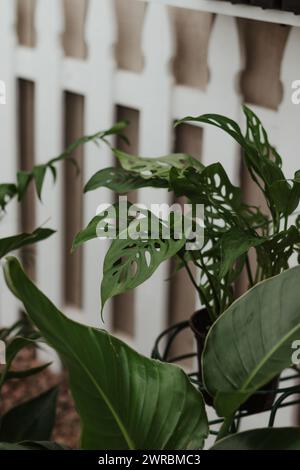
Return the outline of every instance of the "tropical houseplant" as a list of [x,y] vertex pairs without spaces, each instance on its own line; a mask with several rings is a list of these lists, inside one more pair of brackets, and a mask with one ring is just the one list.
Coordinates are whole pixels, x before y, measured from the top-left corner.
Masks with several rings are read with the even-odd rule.
[[[289,268],[292,253],[299,253],[299,223],[289,222],[299,203],[300,193],[299,172],[290,180],[285,179],[281,166],[281,158],[270,143],[260,120],[246,107],[247,131],[244,135],[237,124],[224,116],[208,115],[183,120],[212,124],[226,131],[241,145],[249,173],[264,195],[269,209],[268,215],[244,203],[240,188],[231,184],[222,166],[218,163],[205,167],[188,155],[175,155],[154,159],[135,157],[113,149],[122,166],[99,171],[87,184],[86,191],[105,186],[122,193],[145,186],[166,187],[178,194],[187,196],[192,205],[204,204],[205,237],[203,247],[190,251],[186,250],[186,239],[162,238],[164,221],[159,221],[157,238],[130,238],[131,224],[137,214],[131,212],[127,225],[118,230],[105,259],[103,283],[101,288],[102,304],[109,298],[145,282],[165,259],[177,256],[180,268],[188,268],[192,261],[203,270],[200,283],[191,278],[208,313],[208,330],[201,358],[203,386],[212,399],[213,405],[224,421],[219,432],[215,449],[236,449],[275,448],[300,449],[300,428],[262,429],[231,435],[236,414],[244,403],[262,387],[292,364],[293,343],[300,337],[300,297],[297,289],[300,279],[300,267]],[[16,259],[9,257],[5,265],[6,281],[13,294],[21,300],[30,318],[44,337],[59,353],[70,373],[70,385],[82,424],[81,449],[202,449],[209,430],[202,393],[195,387],[181,368],[139,355],[127,345],[106,332],[79,324],[65,317],[29,279]],[[108,213],[104,210],[75,239],[74,248],[99,235],[97,227],[108,219]],[[244,266],[248,274],[249,289],[241,298],[235,299],[233,285]],[[247,255],[251,248],[256,250],[257,268],[253,273]],[[148,211],[143,211],[144,219],[152,218]],[[174,218],[168,222],[174,229]]]

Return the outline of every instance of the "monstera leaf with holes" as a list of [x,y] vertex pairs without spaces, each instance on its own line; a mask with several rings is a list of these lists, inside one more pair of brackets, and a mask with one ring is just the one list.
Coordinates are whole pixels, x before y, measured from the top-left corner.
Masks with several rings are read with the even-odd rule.
[[[181,238],[171,238],[176,226],[171,220],[163,221],[150,212],[130,203],[126,206],[128,210],[128,219],[123,230],[118,229],[105,258],[103,272],[103,278],[101,289],[102,309],[109,298],[125,292],[138,286],[148,279],[156,270],[162,262],[170,258],[180,251],[187,241],[188,233],[182,234]],[[111,221],[108,208],[94,218],[83,231],[77,234],[73,244],[73,249],[92,239],[106,234],[105,230],[100,230],[99,226],[101,222],[103,227],[110,224]],[[114,205],[116,211],[116,222],[118,222],[118,204]],[[182,215],[176,222],[182,227]],[[107,237],[111,232],[108,230]]]
[[31,319],[51,346],[59,353],[69,371],[71,390],[81,419],[82,429],[81,445],[83,449],[111,450],[134,449],[201,449],[208,432],[208,427],[203,400],[201,395],[192,384],[181,368],[141,356],[124,343],[110,335],[106,331],[94,329],[72,321],[62,314],[37,288],[28,278],[15,258],[8,258],[5,267],[5,276],[9,288],[22,302]]
[[291,186],[286,179],[281,168],[282,164],[282,159],[274,147],[270,144],[267,133],[261,122],[252,110],[245,106],[243,108],[247,125],[245,137],[238,124],[228,117],[216,114],[207,114],[196,117],[187,117],[182,120],[177,122],[177,125],[188,122],[196,122],[208,124],[215,126],[229,134],[232,138],[238,142],[244,151],[244,156],[245,162],[252,179],[259,187],[262,191],[267,201],[273,216],[275,216],[277,211],[285,215],[292,213],[298,205],[300,200],[300,191],[296,173],[293,184]]
[[299,294],[300,266],[285,271],[279,275],[260,283],[234,302],[220,317],[211,328],[207,338],[203,358],[203,375],[205,387],[214,400],[215,408],[220,416],[230,416],[257,390],[267,383],[284,369],[292,365],[293,341],[299,339],[300,333],[300,298]]
[[145,158],[134,156],[117,149],[113,149],[114,154],[119,161],[121,167],[115,168],[107,168],[99,171],[89,180],[85,187],[85,192],[92,191],[101,187],[106,187],[118,193],[126,193],[133,190],[148,187],[165,188],[169,188],[169,174],[171,169],[175,168],[181,173],[185,168],[192,167],[201,172],[204,167],[198,160],[187,154],[172,154],[167,156],[155,158]]

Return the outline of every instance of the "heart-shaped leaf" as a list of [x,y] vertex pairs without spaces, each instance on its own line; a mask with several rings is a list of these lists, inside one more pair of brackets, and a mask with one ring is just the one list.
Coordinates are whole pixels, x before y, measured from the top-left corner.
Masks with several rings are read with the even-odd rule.
[[102,330],[98,330],[75,322],[64,316],[37,288],[28,278],[15,258],[9,258],[5,266],[5,275],[8,285],[23,303],[31,319],[51,346],[60,354],[69,371],[70,385],[81,420],[82,428],[82,448],[99,450],[146,449],[200,449],[208,432],[208,427],[203,398],[179,367],[146,358],[133,350],[124,343]]
[[247,398],[287,367],[292,365],[293,341],[300,338],[300,297],[299,293],[300,277],[300,267],[295,267],[257,285],[236,301],[222,314],[212,327],[208,335],[203,355],[203,375],[206,389],[214,399],[214,404],[219,415],[228,416],[234,413]]

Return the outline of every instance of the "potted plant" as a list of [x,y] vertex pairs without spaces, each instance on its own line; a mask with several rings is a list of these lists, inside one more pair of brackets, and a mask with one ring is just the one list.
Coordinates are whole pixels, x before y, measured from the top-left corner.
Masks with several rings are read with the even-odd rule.
[[[200,381],[202,355],[208,331],[217,319],[235,300],[235,285],[244,270],[247,274],[249,289],[264,280],[277,275],[289,267],[290,259],[300,248],[299,217],[296,223],[290,221],[290,217],[298,206],[300,197],[300,172],[296,173],[293,180],[287,180],[282,170],[282,159],[270,142],[266,132],[257,116],[248,108],[244,106],[247,128],[244,136],[238,124],[226,117],[218,115],[205,115],[194,118],[188,117],[177,123],[192,122],[214,125],[226,132],[240,144],[248,173],[264,197],[269,213],[245,203],[241,189],[231,183],[222,165],[217,162],[206,167],[188,155],[175,155],[154,159],[135,157],[113,148],[121,167],[102,170],[92,177],[85,187],[86,192],[105,186],[122,194],[144,186],[166,187],[178,197],[185,196],[193,206],[204,204],[204,221],[205,231],[203,247],[195,250],[186,250],[185,244],[171,239],[167,250],[162,250],[161,258],[157,252],[151,263],[151,270],[144,265],[140,266],[138,256],[142,263],[146,252],[153,252],[153,241],[148,243],[129,240],[114,240],[105,260],[103,281],[101,291],[103,306],[107,299],[145,281],[159,264],[168,257],[175,256],[181,268],[185,268],[199,295],[203,309],[195,313],[189,321],[197,340]],[[275,396],[272,390],[276,388],[276,378],[265,387],[270,392],[250,399],[244,406],[254,412],[270,406]],[[74,244],[75,248],[87,240],[96,236],[96,228],[103,215],[94,218],[87,228],[77,235]],[[198,284],[190,268],[192,262],[202,273]],[[256,252],[256,265],[254,270],[250,262],[250,249]],[[135,272],[127,267],[137,263]],[[211,398],[205,393],[206,401],[210,404]],[[126,248],[129,256],[122,257]]]

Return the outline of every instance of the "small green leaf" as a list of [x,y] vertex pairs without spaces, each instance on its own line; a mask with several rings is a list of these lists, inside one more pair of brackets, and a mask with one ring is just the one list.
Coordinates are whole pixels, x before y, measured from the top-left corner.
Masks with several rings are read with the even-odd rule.
[[0,375],[0,391],[6,379],[10,369],[12,363],[14,359],[19,352],[26,347],[34,346],[36,343],[36,341],[30,338],[25,338],[19,336],[15,337],[11,340],[11,341],[7,343],[6,348],[6,363],[4,369]]
[[10,237],[0,239],[0,259],[7,254],[11,252],[27,245],[33,244],[46,239],[53,235],[55,231],[45,228],[38,228],[32,233],[24,233]]
[[18,199],[21,200],[26,192],[29,185],[33,177],[33,175],[31,172],[25,171],[19,171],[17,174],[17,181],[18,195]]
[[35,182],[36,189],[39,199],[41,199],[41,197],[42,189],[46,173],[47,169],[47,165],[45,164],[41,165],[38,165],[33,168],[33,175]]
[[49,440],[51,435],[54,424],[56,408],[56,404],[58,391],[57,386],[44,393],[34,398],[11,409],[1,417],[0,426],[0,441],[15,443],[26,440]]
[[15,184],[0,184],[0,207],[3,211],[4,210],[9,201],[17,194],[17,188]]
[[49,362],[40,366],[25,370],[19,370],[13,371],[15,370],[9,370],[6,375],[6,380],[15,379],[21,379],[33,376],[38,374],[47,368],[53,363]]

